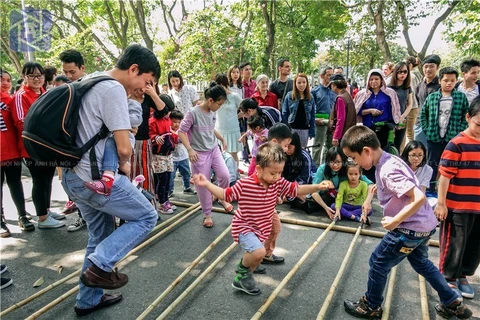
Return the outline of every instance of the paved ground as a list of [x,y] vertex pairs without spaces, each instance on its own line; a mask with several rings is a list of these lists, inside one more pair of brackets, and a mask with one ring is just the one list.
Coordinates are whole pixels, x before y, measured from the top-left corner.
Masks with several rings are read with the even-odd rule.
[[[120,304],[93,314],[85,319],[136,319],[230,223],[231,216],[214,212],[215,227],[211,229],[202,228],[200,211],[129,259],[122,271],[129,275],[130,281],[121,291],[125,299]],[[169,315],[167,319],[250,319],[287,274],[324,230],[296,225],[284,224],[275,254],[287,257],[285,264],[277,266],[267,266],[267,274],[254,276],[263,292],[259,296],[253,297],[234,290],[231,285],[234,275],[234,269],[243,252],[236,247]],[[65,228],[54,230],[36,230],[31,233],[22,233],[16,225],[16,213],[8,191],[5,185],[4,204],[7,220],[13,234],[11,238],[1,240],[1,262],[8,265],[9,272],[5,275],[14,279],[14,285],[1,291],[1,310],[5,309],[70,274],[80,268],[87,239],[86,228],[70,234]],[[263,319],[315,319],[323,303],[349,245],[353,238],[353,234],[331,231],[313,252],[264,314]],[[348,298],[358,298],[365,292],[369,256],[379,239],[360,235],[325,319],[352,319],[343,310],[343,299]],[[405,262],[399,266],[394,290],[390,319],[421,319],[418,278],[409,265]],[[233,242],[228,234],[206,257],[146,318],[155,319]],[[75,278],[4,317],[6,319],[24,319],[75,286],[77,279]],[[43,315],[42,319],[77,319],[73,309],[75,297],[71,296]],[[314,221],[329,222],[326,217],[310,216],[283,205],[279,207],[282,216]],[[52,200],[52,207],[61,208],[67,199],[59,182],[55,177]],[[478,298],[466,302],[474,312],[475,318],[480,318],[480,277],[471,277]],[[24,183],[28,212],[35,212],[30,198],[31,180],[25,176]],[[437,319],[433,308],[438,299],[427,284],[430,318]],[[373,230],[383,231],[379,223],[379,208],[375,205]],[[173,200],[197,203],[196,198],[178,193]],[[430,254],[432,261],[438,262],[438,248],[431,247]],[[43,275],[45,282],[40,288],[33,288],[33,283]],[[340,225],[359,227],[355,222],[339,221]],[[71,224],[78,215],[74,214],[67,217],[67,224]],[[60,274],[56,265],[64,266]],[[171,216],[162,216],[164,221]]]

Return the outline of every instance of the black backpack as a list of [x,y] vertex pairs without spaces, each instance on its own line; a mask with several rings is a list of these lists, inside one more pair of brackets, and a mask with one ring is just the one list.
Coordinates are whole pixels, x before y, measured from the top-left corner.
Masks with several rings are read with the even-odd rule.
[[35,160],[45,162],[52,166],[72,168],[76,166],[85,152],[90,151],[90,158],[93,180],[100,179],[97,161],[94,147],[99,140],[104,139],[110,132],[104,124],[99,132],[81,147],[77,147],[76,143],[79,112],[83,95],[96,84],[102,81],[115,79],[102,75],[73,82],[51,89],[37,99],[29,109],[24,121],[24,129],[22,136],[25,148],[30,157]]

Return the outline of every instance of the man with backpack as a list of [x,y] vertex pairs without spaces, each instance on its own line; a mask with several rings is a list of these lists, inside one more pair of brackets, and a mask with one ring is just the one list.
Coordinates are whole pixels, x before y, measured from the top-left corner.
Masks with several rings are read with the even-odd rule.
[[[119,293],[104,293],[103,289],[118,289],[128,282],[128,276],[114,270],[115,264],[148,235],[157,222],[157,214],[155,209],[126,176],[115,175],[115,179],[110,196],[100,195],[84,187],[84,181],[92,181],[92,164],[90,160],[91,153],[87,152],[73,169],[64,169],[62,183],[66,192],[82,211],[89,233],[89,238],[79,284],[80,288],[76,300],[75,312],[80,316],[86,315],[101,308],[107,307],[120,301],[123,296]],[[114,79],[100,82],[94,85],[83,97],[79,111],[78,123],[77,146],[82,146],[99,133],[104,124],[113,133],[120,162],[129,162],[132,150],[129,138],[131,128],[128,111],[127,96],[135,90],[143,90],[160,77],[160,67],[157,59],[151,51],[139,45],[132,45],[127,47],[113,69],[101,74],[109,76]],[[102,139],[95,145],[96,165],[101,166],[106,139]],[[124,219],[128,222],[114,231],[114,216]],[[98,72],[83,78],[81,82],[98,75]]]

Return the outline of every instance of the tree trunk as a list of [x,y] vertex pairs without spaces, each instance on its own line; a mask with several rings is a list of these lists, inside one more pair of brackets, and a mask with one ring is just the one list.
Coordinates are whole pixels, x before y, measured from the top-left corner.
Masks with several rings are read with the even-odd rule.
[[372,0],[370,0],[368,4],[368,10],[374,21],[375,25],[376,40],[385,62],[391,61],[391,54],[386,38],[383,17],[384,11],[385,1],[379,0],[377,4],[377,11],[374,10],[372,4]]
[[[134,2],[134,1],[130,0],[130,5],[132,9],[134,12],[135,17],[143,39],[147,48],[151,50],[153,50],[153,42],[150,36],[149,36],[145,20],[145,14],[143,4],[143,2],[139,0],[135,1],[137,3],[136,7]],[[119,0],[122,1],[124,0]]]
[[274,19],[275,13],[275,9],[276,1],[270,1],[264,0],[260,2],[262,8],[262,12],[266,26],[267,43],[265,48],[264,55],[262,59],[262,66],[265,73],[271,78],[273,75],[271,71],[270,64],[270,59],[273,52],[275,41],[275,24]]

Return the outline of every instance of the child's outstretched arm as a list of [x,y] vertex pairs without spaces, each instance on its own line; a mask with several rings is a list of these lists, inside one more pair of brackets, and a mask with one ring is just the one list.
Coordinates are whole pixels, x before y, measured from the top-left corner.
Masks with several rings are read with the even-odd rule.
[[193,180],[195,185],[206,187],[215,197],[221,200],[225,200],[224,193],[224,189],[217,186],[211,183],[209,179],[207,179],[202,173],[193,175]]
[[332,182],[328,180],[325,180],[318,184],[306,185],[299,185],[298,188],[297,195],[305,195],[313,193],[317,191],[333,189],[335,187],[334,186]]
[[383,227],[389,230],[392,230],[398,227],[398,225],[407,219],[420,209],[419,208],[423,205],[426,200],[426,198],[422,191],[417,187],[415,186],[405,193],[404,195],[408,197],[410,201],[398,214],[393,217],[387,216],[383,217],[381,222]]

